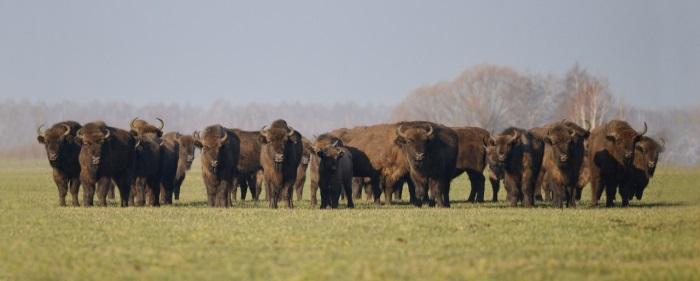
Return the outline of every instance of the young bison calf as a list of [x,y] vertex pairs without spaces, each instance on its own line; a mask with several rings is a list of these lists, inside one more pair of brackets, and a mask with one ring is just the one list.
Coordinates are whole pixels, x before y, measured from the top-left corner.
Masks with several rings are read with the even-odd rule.
[[[314,147],[319,158],[319,187],[321,195],[321,209],[328,207],[333,208],[337,208],[341,192],[345,192],[345,196],[347,200],[348,208],[354,208],[352,193],[353,167],[352,157],[348,149],[339,144],[339,140],[335,139],[330,145],[319,145],[319,141]],[[318,138],[321,139],[328,137],[335,138],[323,135]]]

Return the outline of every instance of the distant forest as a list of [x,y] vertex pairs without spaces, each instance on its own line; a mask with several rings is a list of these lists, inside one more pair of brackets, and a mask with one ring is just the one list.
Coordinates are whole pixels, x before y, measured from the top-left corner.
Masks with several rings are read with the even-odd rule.
[[681,109],[659,110],[638,109],[628,105],[611,93],[607,78],[593,75],[576,64],[562,75],[522,73],[507,66],[489,65],[478,65],[466,70],[454,79],[418,87],[393,106],[351,103],[320,104],[316,103],[284,103],[274,104],[254,103],[245,105],[235,104],[227,100],[216,100],[209,106],[197,106],[166,102],[155,104],[136,105],[128,103],[84,102],[65,101],[51,104],[8,99],[0,100],[0,129],[4,133],[0,137],[0,156],[12,158],[36,158],[44,156],[44,151],[36,140],[36,127],[41,124],[48,126],[63,120],[73,120],[83,123],[101,119],[111,126],[128,128],[130,120],[137,116],[153,123],[157,116],[165,120],[165,131],[177,131],[188,134],[212,124],[247,130],[256,130],[276,119],[283,118],[293,127],[309,137],[337,128],[366,125],[403,120],[428,120],[451,126],[477,126],[496,132],[511,126],[530,128],[566,118],[581,124],[587,121],[594,127],[612,119],[628,120],[639,131],[647,121],[650,137],[666,139],[666,149],[661,158],[662,162],[677,165],[700,165],[700,104]]

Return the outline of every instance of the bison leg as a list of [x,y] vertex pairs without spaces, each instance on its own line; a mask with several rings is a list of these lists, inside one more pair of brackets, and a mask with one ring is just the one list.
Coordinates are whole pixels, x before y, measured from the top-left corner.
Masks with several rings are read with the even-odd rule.
[[410,178],[406,180],[406,182],[408,186],[409,195],[409,199],[410,203],[417,207],[421,207],[423,202],[421,201],[423,200],[418,200],[415,193],[415,189],[416,187],[412,180]]
[[95,183],[87,183],[83,182],[83,206],[85,207],[89,207],[93,206],[94,195],[95,191]]
[[391,205],[392,203],[392,199],[395,182],[391,182],[388,178],[389,177],[384,177],[383,184],[384,192],[385,204],[387,205]]
[[257,182],[253,176],[252,176],[247,179],[247,180],[249,188],[251,192],[251,196],[253,201],[258,201],[259,193]]
[[352,182],[351,180],[347,180],[343,185],[344,192],[346,196],[347,200],[347,207],[350,208],[354,208],[354,205],[352,193],[353,193],[352,186]]
[[484,202],[485,182],[485,178],[482,172],[474,171],[467,171],[471,184],[471,188],[470,197],[472,197],[472,192],[474,195],[471,202]]
[[96,184],[98,203],[99,206],[106,207],[107,205],[107,194],[109,186],[111,179],[107,177],[101,177]]
[[119,190],[120,196],[120,207],[129,207],[129,201],[132,185],[134,180],[132,176],[128,175],[120,175],[122,176],[115,177],[114,180]]
[[310,182],[310,190],[309,188],[310,196],[311,206],[316,206],[317,204],[317,190],[319,190],[319,185],[318,181],[313,180],[313,176]]
[[147,186],[150,191],[151,195],[149,199],[149,205],[155,207],[159,207],[161,201],[159,197],[160,197],[161,193],[161,183],[158,177],[156,176],[151,176],[147,178]]
[[70,188],[70,191],[72,199],[72,206],[77,207],[79,206],[79,201],[78,196],[80,184],[80,180],[76,177],[71,179],[69,184]]
[[115,199],[115,186],[113,182],[111,180],[108,187],[108,191],[107,198],[113,200]]
[[517,188],[518,183],[517,182],[512,176],[508,175],[506,175],[504,181],[507,193],[507,199],[510,203],[511,208],[512,207],[516,207],[518,205],[518,201],[520,197],[520,192],[519,188]]
[[605,182],[606,202],[606,207],[612,207],[614,206],[614,202],[617,191],[617,186],[618,185],[607,182],[606,184]]
[[290,209],[293,208],[293,194],[294,190],[293,186],[294,182],[288,182],[284,184],[283,194],[286,202],[286,207]]
[[225,180],[222,180],[216,188],[215,199],[215,206],[220,208],[224,208],[228,206],[228,203],[230,199],[229,181]]
[[371,183],[374,201],[376,206],[380,206],[381,204],[380,200],[382,189],[381,191],[380,181],[380,177],[378,176],[374,176],[372,177],[371,178]]
[[305,182],[305,178],[301,178],[297,180],[294,185],[294,191],[296,195],[296,200],[298,201],[302,201],[303,189]]
[[57,187],[58,191],[59,202],[59,206],[66,206],[65,197],[66,197],[68,188],[69,180],[65,175],[56,169],[54,169],[53,174],[54,181]]
[[173,204],[173,199],[174,181],[171,179],[165,179],[161,184],[161,188],[164,192],[164,198],[162,198],[162,202],[165,204],[169,205]]
[[498,193],[500,189],[500,180],[496,177],[491,177],[490,175],[489,179],[492,189],[492,202],[498,202]]
[[134,186],[133,190],[134,194],[134,206],[144,206],[145,204],[145,195],[146,189],[145,191],[146,185],[145,178],[143,177],[137,177],[133,184]]
[[363,185],[361,181],[363,179],[359,177],[354,177],[352,181],[352,193],[353,199],[355,199],[357,200],[361,198],[361,192],[362,194]]
[[182,178],[177,178],[174,180],[173,191],[174,198],[175,200],[179,200],[180,192],[182,183],[183,183],[185,177],[180,177]]

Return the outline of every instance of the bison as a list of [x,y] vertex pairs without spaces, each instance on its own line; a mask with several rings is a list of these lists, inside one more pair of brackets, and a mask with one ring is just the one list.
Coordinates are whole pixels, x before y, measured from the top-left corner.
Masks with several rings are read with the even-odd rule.
[[114,181],[119,189],[122,207],[128,207],[130,192],[134,177],[135,155],[136,140],[128,131],[108,126],[102,120],[86,124],[78,130],[76,141],[81,147],[79,158],[80,166],[80,179],[84,189],[83,198],[83,206],[87,207],[92,206],[95,193],[97,191],[99,205],[106,206],[106,198],[110,181]]
[[642,199],[644,191],[650,180],[654,175],[658,162],[659,156],[664,150],[665,142],[662,137],[659,142],[649,137],[642,136],[636,145],[633,166],[629,175],[627,175],[625,185],[630,187],[633,191],[634,195],[638,201]]
[[588,158],[589,174],[591,184],[592,198],[592,205],[597,206],[603,191],[606,191],[606,207],[612,207],[619,186],[622,199],[622,206],[627,206],[634,192],[631,186],[625,184],[625,177],[629,172],[633,165],[636,146],[638,142],[647,131],[647,126],[645,122],[643,131],[639,133],[632,128],[627,122],[619,120],[613,120],[605,124],[595,128],[591,133],[589,140]]
[[245,199],[248,189],[250,189],[253,200],[258,201],[262,186],[258,186],[257,174],[261,169],[260,155],[262,147],[261,136],[261,132],[257,131],[247,131],[236,129],[231,129],[238,138],[240,143],[239,153],[240,157],[236,168],[238,172],[238,184],[241,188],[241,200]]
[[[196,147],[194,143],[194,139],[192,135],[185,135],[175,132],[165,133],[163,137],[163,146],[168,147],[167,149],[174,149],[177,153],[177,163],[176,170],[173,181],[173,189],[171,194],[173,195],[175,200],[179,200],[182,183],[184,182],[186,176],[186,172],[189,171],[194,160]],[[167,195],[164,187],[161,190],[161,197],[165,198]],[[170,199],[171,203],[172,199]]]
[[502,168],[507,195],[508,200],[513,207],[517,206],[520,201],[524,207],[530,207],[534,206],[534,198],[535,186],[541,165],[545,145],[530,132],[523,129],[511,127],[492,137],[489,141],[489,146],[494,147],[497,158],[498,166]]
[[579,178],[584,161],[585,150],[584,143],[589,134],[587,130],[580,131],[577,125],[566,121],[562,121],[541,128],[539,131],[543,131],[539,137],[545,144],[544,154],[542,166],[536,188],[540,186],[545,190],[545,196],[553,201],[555,207],[563,207],[564,203],[570,207],[575,207],[578,188]]
[[231,206],[231,202],[230,195],[232,187],[235,186],[238,176],[236,167],[238,166],[240,144],[237,136],[233,131],[220,125],[212,125],[205,128],[201,134],[197,133],[193,135],[195,146],[201,149],[201,161],[203,180],[206,188],[208,203],[209,207],[219,207],[223,208]]
[[303,188],[306,181],[306,175],[309,164],[310,164],[311,156],[314,153],[311,142],[307,138],[302,138],[303,152],[302,151],[301,161],[298,167],[297,172],[296,180],[294,184],[294,188],[296,195],[297,202],[302,200]]
[[[319,172],[319,187],[321,194],[321,209],[328,207],[333,208],[337,208],[341,193],[343,191],[347,200],[348,208],[354,208],[352,193],[353,166],[352,161],[352,155],[333,135],[323,134],[317,138],[317,140],[332,139],[330,145],[323,145],[318,142],[314,146],[315,153],[318,157],[319,161],[318,174]],[[320,143],[328,143],[328,141],[322,142]]]
[[288,126],[286,121],[280,119],[275,121],[269,126],[264,126],[261,131],[259,139],[262,144],[260,156],[259,155],[264,175],[266,192],[270,208],[277,208],[279,200],[285,200],[288,208],[293,208],[292,195],[293,185],[296,180],[298,166],[301,161],[303,150],[303,146],[301,142],[302,135]]
[[71,194],[73,206],[79,206],[78,194],[80,185],[80,164],[79,162],[80,146],[75,139],[77,131],[81,128],[80,124],[74,121],[64,121],[55,124],[45,131],[41,130],[42,126],[37,127],[37,141],[44,145],[49,163],[52,168],[54,181],[58,189],[59,201],[59,206],[66,206],[65,198],[69,189]]
[[493,203],[498,201],[497,197],[500,189],[500,182],[504,180],[505,174],[502,163],[498,159],[498,154],[495,146],[489,146],[489,139],[484,140],[484,146],[486,153],[486,158],[488,174],[488,177],[492,187],[493,192],[492,199]]
[[[177,168],[178,154],[174,143],[170,142],[164,142],[161,138],[163,135],[162,129],[165,123],[160,119],[156,119],[161,123],[159,127],[154,126],[145,121],[135,117],[130,123],[130,130],[132,134],[137,139],[136,150],[135,179],[133,184],[130,202],[137,206],[141,206],[145,205],[147,196],[150,206],[158,206],[162,203],[167,204],[171,204],[172,189],[175,173]],[[163,189],[164,197],[160,199],[161,189]]]
[[[468,202],[484,202],[485,178],[483,172],[486,167],[488,162],[486,158],[487,148],[484,144],[490,137],[490,133],[482,128],[474,127],[452,127],[458,137],[458,154],[456,162],[456,171],[454,177],[457,177],[463,173],[467,174],[471,183],[471,191],[467,199]],[[492,184],[493,196],[492,201],[496,203],[499,185]]]

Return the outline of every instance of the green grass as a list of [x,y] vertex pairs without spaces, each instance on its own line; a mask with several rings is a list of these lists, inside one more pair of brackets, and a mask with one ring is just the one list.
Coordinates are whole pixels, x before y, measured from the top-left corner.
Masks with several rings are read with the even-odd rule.
[[[630,208],[602,208],[554,209],[542,205],[535,209],[507,208],[504,203],[467,204],[462,201],[454,203],[452,209],[416,209],[405,204],[378,208],[362,200],[356,210],[311,210],[306,199],[293,210],[269,210],[264,202],[235,202],[232,209],[210,209],[205,207],[203,186],[198,168],[193,168],[183,188],[182,200],[172,207],[120,209],[114,204],[107,208],[62,208],[57,206],[56,190],[46,163],[34,161],[6,161],[0,165],[0,280],[197,280],[220,279],[258,280],[464,280],[698,280],[700,273],[700,169],[661,169],[641,202],[635,200]],[[464,200],[468,191],[467,181],[462,177],[453,183],[452,200]]]

